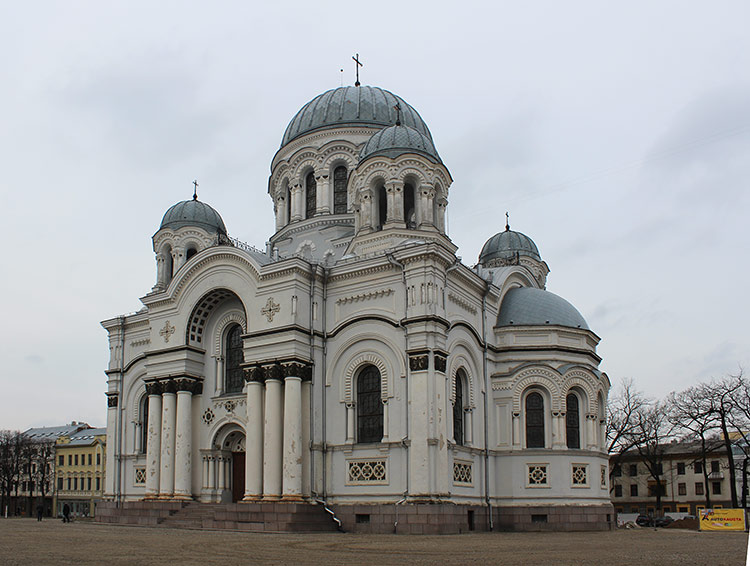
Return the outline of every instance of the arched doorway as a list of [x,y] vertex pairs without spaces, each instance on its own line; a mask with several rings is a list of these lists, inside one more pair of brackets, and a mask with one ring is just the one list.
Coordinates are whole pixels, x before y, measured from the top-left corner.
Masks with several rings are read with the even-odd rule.
[[216,435],[212,449],[205,456],[207,465],[203,464],[206,477],[203,482],[207,489],[208,500],[225,503],[240,501],[244,497],[245,485],[245,433],[238,424],[230,424],[221,428]]

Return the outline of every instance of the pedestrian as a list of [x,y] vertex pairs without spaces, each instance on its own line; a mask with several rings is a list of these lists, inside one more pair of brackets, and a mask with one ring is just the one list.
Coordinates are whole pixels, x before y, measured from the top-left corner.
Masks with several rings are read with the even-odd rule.
[[66,502],[63,507],[63,522],[65,523],[69,523],[70,521],[70,507]]
[[42,521],[43,514],[44,510],[44,507],[42,503],[38,503],[36,507],[37,521]]

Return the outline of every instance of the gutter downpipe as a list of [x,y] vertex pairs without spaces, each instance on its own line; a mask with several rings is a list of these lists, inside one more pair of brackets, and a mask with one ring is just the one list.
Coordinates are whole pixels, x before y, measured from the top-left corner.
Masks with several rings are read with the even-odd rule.
[[488,435],[488,395],[489,391],[488,387],[487,354],[488,350],[486,334],[486,299],[490,289],[490,283],[485,280],[486,286],[482,299],[482,330],[483,352],[483,365],[484,393],[483,397],[484,403],[484,452],[485,500],[487,507],[489,529],[491,532],[494,528],[491,503],[489,493],[489,451],[488,444],[489,440]]
[[[310,358],[313,368],[315,359],[314,352],[314,303],[315,283],[317,275],[318,263],[309,262],[311,274],[311,279],[309,301],[309,336]],[[310,436],[310,443],[312,443],[313,433],[313,425],[314,419],[313,415],[314,399],[313,389],[311,385],[310,390],[310,397],[309,406],[310,414],[309,418]],[[313,462],[311,446],[309,444],[306,448],[310,451],[310,490],[313,491]]]
[[[328,269],[322,266],[323,271],[322,294],[322,326],[323,336],[321,368],[321,390],[322,448],[321,452],[322,464],[322,485],[323,499],[325,499],[327,492],[326,486],[327,476],[327,465],[326,461],[327,455],[326,428],[326,400],[325,379],[327,368],[327,320],[326,316],[327,306],[327,289]],[[312,400],[313,402],[312,387],[311,389],[311,442],[313,437],[312,420],[314,422]],[[310,461],[311,470],[310,471],[311,490],[313,485],[312,481],[314,473],[314,460],[311,456]]]
[[120,316],[120,337],[121,341],[120,366],[120,378],[117,391],[118,395],[117,400],[117,406],[118,404],[115,437],[116,435],[116,450],[115,457],[117,464],[117,472],[115,493],[116,507],[120,506],[122,496],[121,492],[122,474],[121,465],[122,467],[122,431],[123,403],[121,398],[124,385],[125,357],[124,348],[125,350],[125,316]]
[[[409,433],[409,414],[410,392],[408,370],[408,358],[404,364],[406,376],[405,415],[405,434],[401,441],[401,445],[406,452],[405,457],[406,484],[403,498],[396,505],[396,521],[394,525],[394,533],[398,522],[397,515],[398,505],[406,501],[410,488],[410,472],[409,449],[410,440]],[[393,257],[391,253],[386,252],[385,255],[389,263],[401,269],[402,280],[404,287],[404,318],[399,323],[404,333],[404,351],[405,353],[408,345],[408,339],[407,330],[403,322],[406,318],[408,314],[408,291],[405,273],[405,266]]]

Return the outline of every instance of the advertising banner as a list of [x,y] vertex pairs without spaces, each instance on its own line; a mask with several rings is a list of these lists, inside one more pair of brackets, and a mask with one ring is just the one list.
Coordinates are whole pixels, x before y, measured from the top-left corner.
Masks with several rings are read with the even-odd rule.
[[745,513],[743,509],[707,509],[700,512],[700,531],[745,531]]

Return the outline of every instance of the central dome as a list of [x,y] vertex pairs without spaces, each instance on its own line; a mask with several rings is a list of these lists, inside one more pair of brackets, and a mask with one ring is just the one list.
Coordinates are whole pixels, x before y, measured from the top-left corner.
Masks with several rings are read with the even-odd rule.
[[166,228],[176,229],[189,226],[197,226],[211,233],[227,234],[226,228],[222,219],[218,212],[208,205],[194,198],[193,200],[179,202],[168,209],[163,218],[160,226],[160,230]]
[[282,140],[281,147],[304,134],[317,130],[349,125],[390,126],[397,122],[397,112],[394,107],[398,104],[401,109],[400,120],[403,125],[410,127],[432,140],[431,132],[417,111],[401,98],[382,88],[369,86],[347,86],[330,90],[316,97],[306,104],[294,117],[288,125]]

